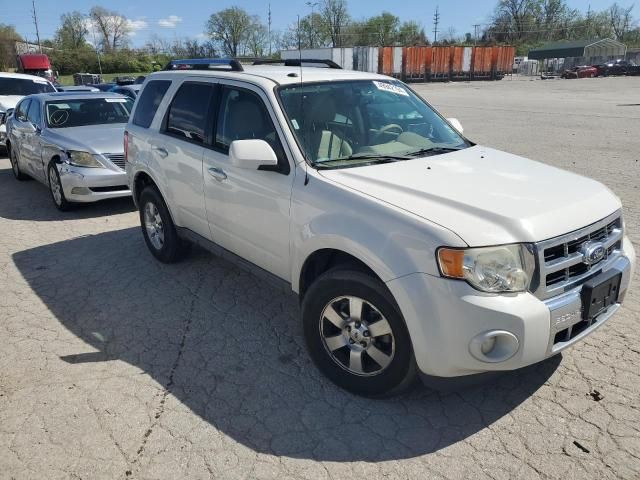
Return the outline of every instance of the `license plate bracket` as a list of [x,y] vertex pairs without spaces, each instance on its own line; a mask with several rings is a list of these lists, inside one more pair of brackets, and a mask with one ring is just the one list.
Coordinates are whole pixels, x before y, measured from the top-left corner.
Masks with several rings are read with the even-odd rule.
[[612,304],[617,302],[622,277],[622,273],[617,270],[612,270],[603,273],[595,277],[584,283],[581,293],[582,305],[582,318],[586,320],[591,320]]

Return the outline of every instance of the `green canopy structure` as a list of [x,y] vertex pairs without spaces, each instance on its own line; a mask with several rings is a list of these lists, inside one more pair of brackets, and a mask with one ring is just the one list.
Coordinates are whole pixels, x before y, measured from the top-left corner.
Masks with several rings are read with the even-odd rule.
[[561,58],[582,57],[586,58],[597,57],[624,57],[627,49],[626,45],[612,39],[598,39],[594,40],[565,41],[547,43],[541,47],[529,50],[528,58],[532,60],[540,60],[556,58]]

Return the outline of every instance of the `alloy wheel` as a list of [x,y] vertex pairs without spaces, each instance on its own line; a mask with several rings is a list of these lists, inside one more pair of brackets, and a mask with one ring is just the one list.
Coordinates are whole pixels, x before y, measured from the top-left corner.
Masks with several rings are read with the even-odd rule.
[[161,216],[155,204],[151,202],[147,202],[144,208],[144,218],[145,228],[150,241],[156,250],[161,250],[164,244],[164,228]]
[[58,175],[55,170],[55,166],[51,166],[49,170],[49,179],[50,187],[53,198],[56,205],[61,206],[62,204],[62,189]]
[[361,298],[353,296],[343,296],[331,300],[324,308],[319,320],[320,333],[324,347],[331,358],[342,368],[355,375],[362,376],[374,376],[383,372],[392,362],[395,352],[395,339],[390,324],[381,312],[369,302]]

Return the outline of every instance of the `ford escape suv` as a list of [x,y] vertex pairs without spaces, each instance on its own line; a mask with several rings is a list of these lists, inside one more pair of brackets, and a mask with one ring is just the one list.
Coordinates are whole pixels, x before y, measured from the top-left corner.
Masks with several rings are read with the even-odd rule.
[[402,82],[381,75],[327,68],[264,65],[243,67],[233,60],[177,61],[146,79],[125,132],[126,171],[139,212],[144,239],[152,254],[161,262],[177,262],[190,242],[242,261],[265,278],[281,281],[300,296],[304,335],[310,354],[319,369],[339,386],[359,394],[375,396],[398,393],[412,384],[415,376],[458,377],[484,372],[515,369],[543,360],[580,341],[608,321],[619,308],[629,288],[635,261],[634,249],[625,235],[620,201],[608,188],[593,180],[537,162],[472,143],[462,135],[459,122],[446,120]]

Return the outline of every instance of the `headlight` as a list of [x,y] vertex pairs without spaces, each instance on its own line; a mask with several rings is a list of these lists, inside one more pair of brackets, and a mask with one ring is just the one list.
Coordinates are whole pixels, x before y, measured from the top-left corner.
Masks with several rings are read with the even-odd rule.
[[466,280],[470,285],[479,290],[492,293],[524,291],[528,289],[535,270],[535,261],[532,251],[523,244],[490,247],[459,249],[440,248],[437,253],[438,262],[442,275],[446,277]]
[[68,159],[68,163],[74,166],[94,168],[105,168],[97,159],[98,155],[93,155],[87,152],[79,151],[67,151]]

